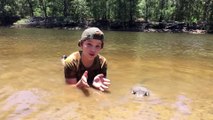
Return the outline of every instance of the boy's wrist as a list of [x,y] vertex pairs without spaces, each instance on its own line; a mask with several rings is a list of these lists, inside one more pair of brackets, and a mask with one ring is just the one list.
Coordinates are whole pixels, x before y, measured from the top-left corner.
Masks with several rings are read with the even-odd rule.
[[84,81],[81,79],[76,83],[76,87],[80,88],[89,87],[86,82],[85,84]]

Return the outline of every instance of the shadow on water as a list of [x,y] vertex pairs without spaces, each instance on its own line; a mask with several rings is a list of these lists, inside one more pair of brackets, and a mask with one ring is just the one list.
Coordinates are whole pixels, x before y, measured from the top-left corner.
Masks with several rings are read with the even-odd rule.
[[[108,77],[112,82],[110,88],[110,93],[102,93],[93,89],[88,90],[89,96],[85,96],[83,92],[64,83],[63,68],[60,62],[61,55],[70,53],[78,50],[77,43],[82,31],[71,31],[47,29],[16,29],[0,28],[0,86],[0,119],[11,120],[29,120],[45,120],[49,119],[54,120],[61,119],[65,120],[76,119],[105,119],[118,120],[125,119],[138,120],[139,118],[145,120],[181,120],[185,119],[190,120],[210,119],[213,118],[212,100],[213,96],[212,90],[213,66],[212,60],[213,56],[212,40],[212,35],[200,35],[180,34],[158,33],[120,32],[104,31],[106,36],[105,47],[101,53],[107,58],[109,66],[108,69]],[[137,84],[143,85],[151,91],[149,97],[136,97],[130,93],[130,89]]]

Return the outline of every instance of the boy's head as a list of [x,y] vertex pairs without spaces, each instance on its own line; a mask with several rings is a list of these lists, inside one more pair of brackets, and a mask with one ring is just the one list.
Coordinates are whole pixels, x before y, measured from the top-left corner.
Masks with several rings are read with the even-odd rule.
[[95,27],[91,27],[86,29],[85,29],[82,34],[81,37],[81,38],[78,43],[79,48],[80,47],[84,41],[93,39],[100,40],[102,43],[102,47],[101,45],[102,49],[104,45],[103,39],[104,41],[104,34],[99,28]]

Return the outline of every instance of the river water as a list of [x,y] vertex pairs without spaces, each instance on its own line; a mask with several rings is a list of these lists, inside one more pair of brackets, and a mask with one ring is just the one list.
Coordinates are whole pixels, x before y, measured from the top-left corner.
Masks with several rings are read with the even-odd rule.
[[[60,57],[64,54],[68,55],[73,52],[79,50],[77,43],[82,31],[80,30],[73,31],[50,29],[20,29],[0,28],[0,114],[0,120],[79,120],[121,120],[125,119],[132,120],[208,120],[213,119],[213,40],[213,36],[208,34],[204,35],[194,35],[182,33],[152,33],[130,32],[104,31],[106,38],[104,49],[100,53],[108,59],[108,78],[111,80],[110,93],[103,93],[93,89],[88,89],[89,94],[85,95],[82,91],[78,89],[65,84],[63,72],[63,67],[60,62]],[[150,96],[140,98],[131,94],[130,91],[133,86],[139,84],[147,88],[151,91]]]

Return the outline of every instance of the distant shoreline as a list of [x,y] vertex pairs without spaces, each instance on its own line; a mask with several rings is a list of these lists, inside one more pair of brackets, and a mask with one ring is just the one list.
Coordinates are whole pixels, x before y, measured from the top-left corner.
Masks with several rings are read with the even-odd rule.
[[100,28],[103,29],[115,31],[123,31],[144,32],[151,32],[166,33],[164,32],[171,33],[181,33],[200,34],[213,33],[213,30],[210,29],[212,26],[204,22],[188,24],[189,23],[180,22],[176,21],[164,22],[155,22],[151,21],[151,22],[140,21],[126,22],[116,21],[98,20],[100,21],[89,20],[82,22],[67,21],[56,19],[58,18],[51,18],[45,19],[40,17],[36,17],[34,18],[26,19],[22,19],[16,22],[12,25],[9,27],[14,28],[49,28],[60,29],[75,30],[84,29],[91,26],[95,26]]

